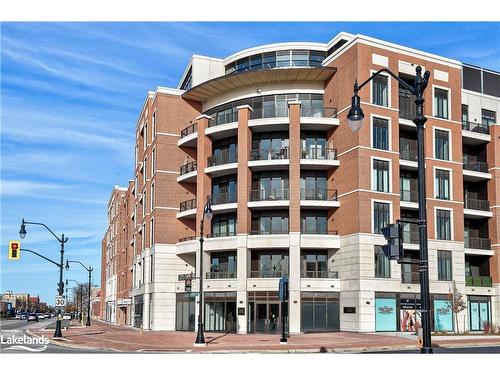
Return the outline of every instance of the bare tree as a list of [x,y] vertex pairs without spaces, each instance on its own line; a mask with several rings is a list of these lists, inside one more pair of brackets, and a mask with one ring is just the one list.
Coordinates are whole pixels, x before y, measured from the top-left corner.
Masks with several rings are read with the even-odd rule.
[[458,288],[455,281],[453,281],[452,287],[450,287],[448,295],[449,296],[448,305],[452,312],[454,317],[455,322],[454,327],[454,333],[460,333],[459,331],[458,318],[458,314],[468,308],[464,297]]

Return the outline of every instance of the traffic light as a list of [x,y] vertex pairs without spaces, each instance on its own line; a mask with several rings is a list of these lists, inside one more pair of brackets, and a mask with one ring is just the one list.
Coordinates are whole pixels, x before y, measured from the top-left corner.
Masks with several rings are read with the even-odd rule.
[[20,258],[21,246],[20,241],[9,241],[9,248],[8,259],[11,260],[19,260]]
[[403,255],[403,235],[402,226],[400,222],[395,223],[397,224],[389,224],[389,226],[382,229],[382,233],[388,242],[387,245],[383,245],[382,248],[385,256],[392,260],[402,261]]
[[192,289],[192,277],[191,275],[187,277],[186,276],[185,283],[185,292],[190,293]]

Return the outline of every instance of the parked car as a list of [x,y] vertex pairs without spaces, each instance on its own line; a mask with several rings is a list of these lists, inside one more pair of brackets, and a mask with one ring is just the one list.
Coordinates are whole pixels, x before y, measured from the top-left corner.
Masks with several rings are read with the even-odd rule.
[[63,315],[63,320],[71,320],[71,315],[67,313]]
[[21,320],[21,318],[22,314],[20,313],[16,313],[15,318],[17,320]]
[[39,321],[40,320],[44,320],[45,318],[44,314],[43,313],[39,313],[37,314],[38,316]]
[[30,313],[27,315],[27,319],[28,323],[30,321],[34,321],[38,322],[39,320],[38,314],[34,313]]
[[52,318],[53,318],[57,315],[55,313],[51,313],[50,316]]
[[25,313],[20,313],[20,320],[26,320],[28,315],[28,314],[24,312]]
[[44,316],[45,319],[47,319],[51,318],[51,315],[49,313],[45,313]]

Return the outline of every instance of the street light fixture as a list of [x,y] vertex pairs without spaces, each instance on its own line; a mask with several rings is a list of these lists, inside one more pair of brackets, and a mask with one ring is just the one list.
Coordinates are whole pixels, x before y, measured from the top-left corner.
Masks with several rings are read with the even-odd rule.
[[[23,217],[20,229],[19,234],[22,240],[26,237],[26,224],[43,226],[57,239],[61,246],[60,251],[60,263],[54,263],[59,266],[59,275],[58,292],[59,296],[64,296],[63,270],[64,264],[63,260],[64,254],[64,244],[69,240],[62,234],[60,239],[46,224],[42,223],[25,221]],[[62,338],[61,321],[61,316],[62,310],[58,308],[57,314],[57,318],[55,331],[53,337],[58,338]]]
[[204,232],[204,221],[206,218],[209,222],[211,220],[213,215],[213,211],[211,207],[211,197],[207,195],[207,201],[204,208],[202,218],[200,224],[200,263],[199,292],[199,306],[198,327],[196,340],[194,345],[206,345],[204,336],[203,317],[204,306],[203,293],[203,244],[204,240],[203,236]]
[[91,299],[91,281],[93,268],[91,266],[87,267],[82,263],[80,261],[66,260],[66,267],[65,265],[66,270],[69,270],[70,266],[69,267],[69,263],[77,263],[81,265],[88,273],[88,298],[87,311],[87,315],[86,326],[90,326],[91,325],[90,318],[90,311],[91,305],[90,307]]
[[419,217],[418,221],[420,256],[419,262],[421,294],[421,313],[423,340],[423,344],[421,349],[421,353],[432,353],[430,314],[430,299],[428,265],[428,253],[426,211],[425,178],[424,147],[424,125],[427,120],[423,113],[423,106],[424,100],[423,95],[429,80],[430,72],[426,71],[422,77],[422,66],[417,66],[414,86],[410,85],[388,69],[384,68],[376,72],[359,86],[356,80],[354,87],[354,95],[352,98],[352,105],[347,116],[350,128],[354,131],[358,131],[362,125],[364,115],[360,105],[360,99],[358,95],[359,90],[374,78],[384,72],[390,75],[415,96],[416,112],[416,116],[414,120],[417,130],[418,186],[418,193]]

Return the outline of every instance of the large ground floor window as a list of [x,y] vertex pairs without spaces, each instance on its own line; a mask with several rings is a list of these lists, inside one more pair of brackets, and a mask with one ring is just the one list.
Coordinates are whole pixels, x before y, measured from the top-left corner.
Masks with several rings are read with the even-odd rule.
[[282,304],[279,299],[277,291],[260,291],[256,292],[248,292],[248,313],[247,317],[248,321],[248,333],[262,333],[281,334],[282,330],[282,316],[283,314],[285,325],[285,332],[288,332],[288,303],[286,302]]
[[205,308],[205,314],[204,323],[206,331],[236,331],[237,327],[236,320],[236,292],[204,292]]
[[141,327],[143,323],[143,295],[139,295],[135,297],[134,298],[134,327],[138,328],[142,328]]
[[176,330],[181,331],[195,331],[195,297],[189,293],[176,293]]
[[303,332],[322,331],[336,331],[340,330],[339,297],[339,293],[335,292],[303,292],[301,295],[301,329]]
[[470,296],[468,299],[469,325],[469,329],[472,331],[478,331],[483,330],[486,324],[491,323],[491,313],[490,298],[486,296]]

